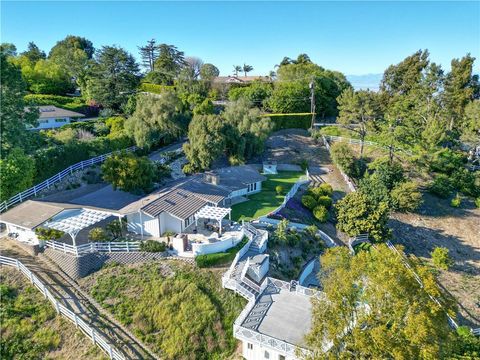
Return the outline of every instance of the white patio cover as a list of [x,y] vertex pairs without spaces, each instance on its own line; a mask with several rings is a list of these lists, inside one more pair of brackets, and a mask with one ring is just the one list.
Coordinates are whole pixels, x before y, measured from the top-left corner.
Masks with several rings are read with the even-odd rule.
[[226,217],[228,214],[230,218],[231,212],[231,208],[215,207],[207,205],[203,207],[194,215],[196,224],[197,226],[198,224],[197,222],[199,218],[213,219],[218,221],[219,222],[220,232],[221,234],[222,224],[222,219]]
[[53,229],[59,230],[69,234],[72,238],[74,246],[75,244],[75,238],[81,230],[112,216],[112,214],[94,210],[86,209],[74,209],[70,210],[66,210],[54,217],[49,221],[42,225],[44,226]]

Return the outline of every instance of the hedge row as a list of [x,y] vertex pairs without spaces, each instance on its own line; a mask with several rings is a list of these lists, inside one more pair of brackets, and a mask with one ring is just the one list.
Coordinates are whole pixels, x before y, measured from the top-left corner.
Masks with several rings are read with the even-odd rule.
[[96,106],[91,106],[86,104],[82,98],[74,97],[70,97],[57,95],[35,94],[29,94],[24,97],[26,104],[31,105],[39,106],[46,105],[50,105],[81,113],[89,117],[98,115],[99,108]]
[[155,84],[147,83],[141,83],[139,87],[140,92],[141,91],[159,94],[166,92],[164,91],[174,90],[174,86],[159,85]]
[[113,138],[99,137],[87,142],[77,141],[71,142],[64,145],[57,145],[37,150],[34,155],[36,171],[34,183],[40,182],[63,170],[71,165],[81,161],[89,159],[112,151],[124,149],[133,145],[132,140],[127,137],[121,137]]
[[201,268],[216,266],[224,265],[232,261],[235,257],[237,253],[248,241],[248,240],[245,236],[240,243],[233,247],[229,249],[225,252],[201,255],[196,256],[195,259],[197,266]]
[[274,129],[275,131],[283,129],[296,128],[309,129],[311,126],[312,115],[309,113],[299,113],[295,114],[265,114],[261,116],[270,117],[274,125]]

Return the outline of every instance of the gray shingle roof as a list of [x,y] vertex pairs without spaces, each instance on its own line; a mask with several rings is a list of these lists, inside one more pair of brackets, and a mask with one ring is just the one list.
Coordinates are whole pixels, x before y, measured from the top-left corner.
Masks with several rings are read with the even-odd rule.
[[75,117],[86,117],[83,114],[76,112],[56,107],[56,106],[49,105],[47,106],[38,106],[39,112],[40,112],[39,119],[54,118]]
[[154,217],[158,216],[161,212],[166,212],[180,219],[186,219],[196,213],[200,209],[208,203],[204,200],[198,197],[192,192],[182,189],[174,189],[165,195],[142,208],[144,212]]
[[40,202],[28,200],[11,209],[0,216],[0,222],[5,222],[26,228],[33,229],[64,210],[63,207]]
[[247,185],[258,182],[265,181],[267,178],[259,173],[256,169],[251,166],[247,165],[243,165],[241,166],[235,166],[222,168],[210,171],[205,174],[208,175],[216,175],[220,180],[218,184],[219,185],[231,191],[242,189],[247,187]]

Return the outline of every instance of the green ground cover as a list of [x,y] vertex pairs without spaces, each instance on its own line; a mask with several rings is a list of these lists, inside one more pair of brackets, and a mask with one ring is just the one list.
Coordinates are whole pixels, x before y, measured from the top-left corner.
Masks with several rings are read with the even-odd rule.
[[237,253],[249,240],[245,237],[238,244],[224,252],[200,255],[196,256],[195,259],[196,264],[201,268],[225,265],[231,262],[235,257]]
[[[267,175],[267,180],[263,182],[261,192],[249,196],[249,200],[232,206],[232,219],[236,221],[243,220],[251,220],[266,215],[277,208],[283,201],[285,195],[293,185],[304,174],[301,172],[280,172],[277,174]],[[285,191],[281,194],[277,194],[275,187],[279,185],[282,186]]]
[[229,359],[235,351],[236,341],[233,335],[233,323],[245,305],[245,300],[229,290],[223,289],[221,285],[221,277],[224,270],[201,269],[176,261],[162,261],[133,265],[114,265],[108,266],[82,280],[82,284],[96,300],[134,333],[153,351],[163,359]]

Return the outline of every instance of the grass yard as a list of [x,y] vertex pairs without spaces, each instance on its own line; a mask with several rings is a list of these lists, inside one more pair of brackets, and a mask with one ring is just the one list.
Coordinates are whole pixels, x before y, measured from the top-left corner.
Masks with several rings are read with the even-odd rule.
[[[301,172],[280,172],[277,174],[267,175],[267,180],[263,182],[261,192],[249,196],[249,200],[232,206],[232,219],[236,221],[243,220],[251,220],[266,215],[277,208],[283,201],[285,195],[293,185],[304,174]],[[279,185],[283,186],[284,190],[283,194],[279,195],[275,192],[275,187]]]

